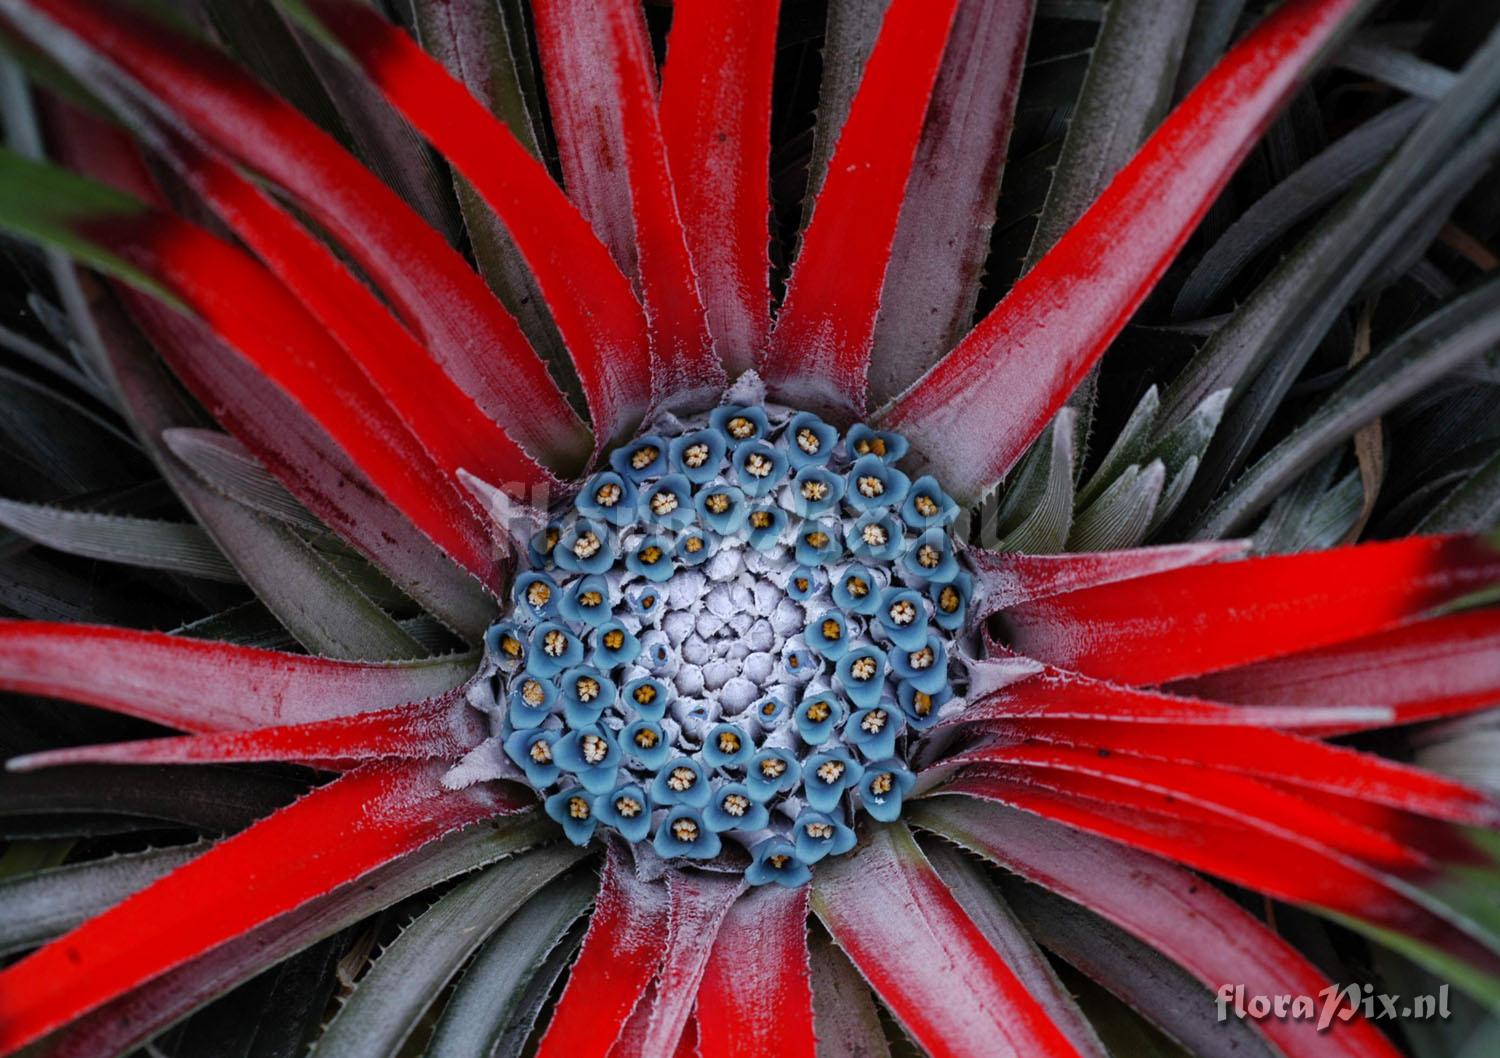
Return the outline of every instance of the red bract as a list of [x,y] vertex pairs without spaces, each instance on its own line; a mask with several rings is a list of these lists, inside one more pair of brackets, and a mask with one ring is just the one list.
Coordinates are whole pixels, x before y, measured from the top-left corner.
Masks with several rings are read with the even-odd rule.
[[[0,0],[0,10],[31,43],[98,95],[181,185],[160,188],[130,143],[53,104],[57,154],[115,190],[9,157],[0,224],[71,250],[120,284],[124,303],[194,393],[290,493],[410,592],[400,567],[437,594],[478,581],[504,599],[529,532],[495,531],[468,490],[491,481],[527,516],[656,411],[704,411],[752,366],[781,400],[911,434],[916,463],[967,504],[1000,481],[1044,429],[1140,305],[1282,104],[1351,22],[1359,0],[1286,0],[1227,55],[1156,131],[1077,223],[962,341],[889,405],[876,409],[866,390],[892,260],[917,262],[941,249],[899,234],[903,203],[921,197],[914,220],[938,215],[946,185],[935,171],[913,177],[913,161],[960,159],[966,168],[1002,150],[1006,131],[986,137],[978,160],[951,142],[965,95],[989,48],[1004,54],[1003,85],[978,97],[1014,102],[1023,50],[1014,28],[988,23],[974,40],[949,41],[967,23],[956,0],[892,0],[827,164],[779,312],[772,318],[768,245],[769,148],[778,26],[776,4],[677,4],[661,86],[637,4],[536,0],[532,8],[565,193],[542,162],[439,62],[363,0],[276,0],[476,190],[528,269],[564,344],[593,433],[516,322],[458,251],[323,130],[207,43],[103,0]],[[1479,710],[1500,698],[1500,612],[1437,613],[1500,581],[1500,555],[1488,540],[1466,534],[1251,559],[1242,540],[1051,556],[971,549],[969,630],[988,652],[974,662],[966,711],[944,719],[921,746],[926,771],[912,793],[914,825],[1067,898],[1216,989],[1318,994],[1320,972],[1260,921],[1188,867],[1404,940],[1431,964],[1459,966],[1477,994],[1500,994],[1498,941],[1449,897],[1449,881],[1490,861],[1470,831],[1497,827],[1500,805],[1488,793],[1315,736],[1365,730]],[[497,735],[468,706],[477,653],[406,662],[349,662],[113,628],[0,620],[0,688],[88,703],[187,734],[33,753],[14,770],[57,764],[308,762],[338,775],[0,971],[0,1053],[124,1050],[148,1039],[211,997],[370,911],[514,853],[537,891],[583,854],[548,844],[543,819],[493,837],[491,821],[534,810]],[[937,1058],[1103,1054],[1103,1048],[1042,955],[992,908],[968,907],[940,857],[900,822],[867,826],[847,856],[813,864],[811,886],[747,888],[738,874],[605,850],[593,913],[550,1012],[541,1015],[540,1058],[811,1058],[820,1048],[808,929],[826,930],[914,1042]],[[1361,1016],[1316,1033],[1308,1024],[1267,1019],[1250,1026],[1289,1058],[1395,1054]],[[537,941],[537,966],[550,967],[583,903],[545,908],[556,935]],[[538,973],[531,1022],[487,1026],[517,1047],[528,1039],[553,982]],[[915,374],[908,350],[883,378]]]

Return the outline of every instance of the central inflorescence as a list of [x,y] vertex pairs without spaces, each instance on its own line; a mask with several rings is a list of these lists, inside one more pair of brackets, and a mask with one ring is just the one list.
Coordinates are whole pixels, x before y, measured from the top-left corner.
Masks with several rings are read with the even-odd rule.
[[749,882],[801,885],[815,862],[853,847],[855,814],[894,821],[913,780],[907,752],[919,733],[962,705],[965,620],[973,581],[962,568],[949,529],[960,510],[929,476],[912,481],[896,467],[907,446],[900,436],[855,425],[843,435],[815,415],[757,402],[727,404],[698,419],[658,418],[650,433],[613,452],[609,469],[590,476],[568,510],[530,540],[528,569],[515,579],[511,612],[487,636],[495,717],[506,755],[544,797],[547,811],[581,845],[605,827],[631,842],[650,842],[660,857],[734,864],[726,840],[750,852]]

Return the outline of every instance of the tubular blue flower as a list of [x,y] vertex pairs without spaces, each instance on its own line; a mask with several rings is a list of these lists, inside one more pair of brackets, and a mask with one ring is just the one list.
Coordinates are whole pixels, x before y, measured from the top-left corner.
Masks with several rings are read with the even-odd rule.
[[961,630],[966,625],[968,608],[973,592],[973,579],[968,573],[960,572],[948,583],[935,582],[929,585],[928,592],[933,604],[933,623],[945,631],[954,632]]
[[561,694],[564,707],[564,717],[569,725],[576,728],[596,723],[605,710],[613,707],[617,697],[617,688],[614,682],[598,669],[591,666],[577,666],[566,671],[560,676]]
[[641,636],[642,652],[639,662],[658,676],[669,675],[676,658],[668,640],[660,630],[650,630]]
[[659,679],[652,677],[642,677],[631,680],[624,686],[622,700],[633,710],[635,715],[642,719],[659,720],[663,718],[667,706],[671,700],[671,694],[666,684]]
[[751,707],[749,714],[754,716],[754,722],[764,730],[769,731],[780,725],[787,715],[788,705],[786,698],[779,694],[774,694],[758,699]]
[[955,578],[959,571],[951,539],[943,529],[929,529],[911,543],[903,560],[904,568],[913,576],[934,583],[947,583]]
[[797,563],[804,566],[824,566],[836,561],[842,552],[838,523],[827,520],[814,520],[803,523],[798,533],[794,552]]
[[812,865],[830,855],[841,855],[852,849],[856,841],[853,830],[835,817],[821,811],[803,811],[794,822],[795,848],[798,859],[805,864]]
[[811,465],[800,468],[791,484],[791,496],[794,512],[801,518],[817,518],[836,511],[844,497],[845,483],[843,478],[820,465]]
[[657,583],[664,582],[670,578],[675,570],[675,561],[673,557],[673,542],[667,537],[655,534],[644,537],[626,556],[626,569]]
[[648,586],[631,592],[627,596],[627,606],[631,613],[647,622],[653,622],[657,617],[661,608],[662,597],[660,589],[653,586]]
[[836,661],[849,651],[851,637],[848,619],[838,610],[826,610],[811,619],[804,630],[804,637],[808,647],[830,661]]
[[888,758],[894,754],[896,738],[904,727],[904,716],[899,710],[882,704],[854,712],[845,725],[844,733],[845,741],[859,749],[866,760]]
[[685,475],[671,474],[660,479],[656,484],[644,489],[640,504],[642,520],[676,530],[683,530],[693,523],[695,515],[691,485]]
[[711,792],[703,765],[698,761],[691,758],[679,756],[658,768],[649,792],[653,804],[660,806],[667,805],[686,805],[701,808],[708,804]]
[[620,474],[613,471],[604,471],[595,474],[585,482],[575,499],[575,507],[585,517],[617,527],[627,525],[636,520],[638,499],[635,485]]
[[528,782],[537,789],[542,789],[555,783],[561,776],[561,768],[555,763],[555,743],[562,733],[556,729],[516,730],[505,739],[504,746],[507,756],[524,771]]
[[679,857],[694,860],[708,860],[718,855],[722,846],[719,836],[706,825],[701,810],[683,804],[670,809],[659,825],[653,844],[657,854],[666,859]]
[[581,578],[568,587],[557,607],[557,612],[567,621],[588,625],[597,629],[610,621],[612,610],[608,583],[602,576],[595,574]]
[[811,755],[803,761],[803,788],[807,804],[819,812],[833,812],[847,790],[852,789],[862,777],[864,769],[841,744]]
[[517,577],[511,593],[517,616],[534,621],[549,620],[557,615],[562,594],[555,581],[545,573],[529,571]]
[[633,663],[639,656],[642,649],[640,641],[621,621],[612,619],[598,627],[592,636],[592,663],[599,668],[608,670]]
[[753,744],[741,727],[730,723],[719,723],[710,729],[704,741],[702,756],[704,763],[711,768],[739,767],[748,762],[754,751]]
[[832,692],[824,692],[805,696],[795,711],[795,723],[799,737],[809,745],[820,746],[828,742],[847,714],[847,709]]
[[890,655],[891,672],[894,676],[929,694],[935,694],[945,686],[948,680],[948,653],[947,644],[941,636],[932,632],[928,632],[922,645],[910,650],[902,649],[893,650]]
[[738,484],[747,497],[754,499],[765,498],[785,482],[788,467],[786,456],[781,450],[763,441],[756,441],[737,447],[732,458]]
[[764,409],[757,406],[747,406],[730,404],[714,409],[709,415],[710,424],[723,438],[732,450],[743,445],[764,440],[769,432],[769,425]]
[[916,730],[924,730],[938,722],[940,708],[954,696],[951,685],[945,683],[937,692],[929,693],[916,689],[910,682],[902,681],[897,684],[897,700],[909,726]]
[[900,508],[903,520],[913,529],[944,528],[952,525],[960,513],[959,505],[942,490],[935,478],[930,475],[923,475],[912,483]]
[[[897,649],[901,651],[915,650],[927,640],[926,602],[921,594],[909,588],[898,588],[893,586],[882,593],[875,616],[879,625]],[[892,661],[893,669],[896,663],[894,655]]]
[[877,510],[898,509],[910,486],[909,478],[892,465],[875,456],[871,455],[858,458],[846,475],[846,502],[858,512]]
[[[836,605],[844,611],[864,616],[873,616],[880,606],[879,582],[871,570],[863,565],[851,564],[840,574],[832,590],[832,596]],[[850,551],[857,550],[851,544]]]
[[553,711],[558,695],[557,688],[548,680],[527,674],[512,685],[508,698],[509,709],[508,718],[513,727],[520,729],[539,727]]
[[598,821],[593,810],[593,796],[583,786],[573,785],[560,790],[549,797],[544,802],[546,814],[560,824],[567,839],[576,845],[586,845],[593,836]]
[[796,602],[805,602],[812,597],[821,587],[823,580],[823,575],[821,571],[807,567],[799,566],[793,570],[787,581],[786,591],[789,598]]
[[881,822],[895,822],[901,815],[903,798],[915,782],[915,778],[900,760],[887,758],[868,764],[859,786],[860,802],[865,811],[873,818]]
[[875,430],[864,424],[857,424],[850,427],[847,433],[846,442],[851,458],[857,459],[868,456],[889,464],[895,464],[905,457],[909,447],[906,437],[893,432]]
[[863,514],[854,521],[845,532],[845,542],[850,553],[863,562],[887,563],[898,557],[903,551],[906,543],[901,524],[894,516],[884,509],[876,509]]
[[528,555],[531,567],[538,570],[553,567],[555,551],[564,530],[564,523],[560,521],[551,521],[543,528],[530,536],[527,543]]
[[548,620],[540,624],[532,631],[527,652],[526,671],[543,679],[552,677],[583,660],[584,648],[581,640],[562,625]]
[[700,520],[706,528],[725,537],[736,535],[746,523],[748,509],[744,493],[738,487],[721,483],[698,491],[693,499],[694,507]]
[[621,763],[621,751],[612,732],[597,724],[575,727],[556,742],[554,749],[555,760],[562,770],[575,776],[584,789],[593,795],[604,792],[614,785]]
[[728,447],[726,439],[721,432],[715,429],[705,429],[675,437],[669,445],[671,467],[695,485],[701,485],[713,479],[721,470]]
[[680,533],[674,546],[674,555],[681,567],[691,567],[703,564],[717,553],[717,544],[714,537],[695,529],[688,529]]
[[787,750],[768,746],[756,753],[747,766],[745,783],[753,797],[758,801],[766,802],[776,795],[793,790],[801,780],[801,766],[796,757]]
[[789,889],[797,889],[807,884],[811,879],[811,873],[807,865],[799,859],[793,843],[781,837],[770,837],[758,843],[752,851],[752,863],[745,871],[745,879],[752,887],[775,883]]
[[598,796],[593,801],[593,813],[599,823],[611,827],[627,840],[634,843],[646,840],[650,833],[651,821],[651,807],[647,795],[637,783],[626,783]]
[[861,646],[852,650],[837,662],[835,671],[837,680],[845,695],[858,709],[874,705],[881,697],[887,666],[887,657],[884,651],[872,646]]
[[787,454],[791,465],[797,468],[827,464],[833,454],[838,442],[838,433],[834,427],[811,413],[800,412],[792,416],[786,431],[788,437]]
[[714,790],[709,803],[703,814],[704,821],[711,830],[722,833],[735,830],[753,832],[765,829],[769,821],[769,812],[763,803],[753,796],[746,782],[732,781],[717,786]]
[[781,657],[781,669],[786,677],[798,683],[805,683],[818,673],[819,663],[815,655],[798,638],[789,642]]
[[648,433],[617,449],[610,455],[610,463],[615,472],[627,480],[636,483],[660,474],[666,469],[669,452],[667,440],[659,436]]
[[661,721],[642,719],[626,725],[621,734],[621,747],[627,759],[637,761],[642,768],[653,771],[662,767],[673,752],[671,742]]
[[511,671],[525,663],[527,652],[527,635],[512,621],[501,621],[491,626],[485,633],[485,646],[486,656],[494,660],[502,671]]
[[559,568],[575,573],[602,573],[609,569],[615,559],[615,542],[609,531],[601,522],[580,519],[566,530],[553,551],[554,560]]
[[751,546],[761,551],[769,550],[778,544],[788,525],[787,513],[779,508],[763,506],[749,507],[747,514],[747,524],[749,529],[748,540]]

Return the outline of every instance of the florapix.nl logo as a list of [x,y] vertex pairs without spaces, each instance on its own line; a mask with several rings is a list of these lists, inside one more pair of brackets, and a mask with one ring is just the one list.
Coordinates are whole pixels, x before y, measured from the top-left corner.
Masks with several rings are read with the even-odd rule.
[[1231,1018],[1255,1020],[1277,1019],[1282,1020],[1315,1021],[1318,1031],[1326,1031],[1335,1020],[1347,1022],[1357,1015],[1373,1020],[1414,1020],[1445,1019],[1450,1016],[1448,984],[1441,985],[1436,993],[1410,996],[1376,992],[1372,983],[1341,985],[1331,984],[1314,995],[1272,994],[1248,994],[1245,985],[1224,984],[1216,993],[1217,1020],[1223,1022]]

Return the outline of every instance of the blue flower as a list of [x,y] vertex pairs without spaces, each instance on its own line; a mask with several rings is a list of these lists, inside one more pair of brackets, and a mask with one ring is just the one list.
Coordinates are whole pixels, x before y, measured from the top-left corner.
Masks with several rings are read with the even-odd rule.
[[583,658],[583,645],[580,640],[563,626],[555,622],[548,621],[540,624],[532,631],[528,650],[527,671],[541,678],[549,678],[572,666],[580,663]]
[[575,498],[575,506],[584,517],[606,522],[617,527],[627,525],[635,521],[637,513],[637,496],[635,486],[621,475],[612,471],[605,471],[591,475]]
[[762,748],[751,760],[746,769],[746,785],[753,797],[764,802],[778,793],[786,792],[796,787],[801,778],[801,767],[795,756],[786,750],[775,748]]
[[550,681],[528,674],[513,682],[508,698],[508,717],[513,727],[520,729],[539,727],[553,711],[557,696],[557,689]]
[[662,598],[660,590],[653,587],[647,587],[632,592],[627,598],[627,605],[631,613],[648,622],[653,621],[658,615],[662,607]]
[[838,559],[843,551],[837,523],[827,520],[805,521],[800,528],[794,550],[796,561],[802,566],[818,566],[830,564]]
[[781,695],[769,695],[760,699],[752,705],[749,711],[763,730],[769,730],[779,725],[787,711],[787,703]]
[[848,651],[850,643],[850,635],[847,618],[838,610],[827,610],[815,617],[807,624],[804,635],[805,640],[809,647],[827,660],[836,661]]
[[892,586],[882,593],[876,618],[880,626],[896,647],[906,651],[915,650],[924,643],[927,637],[926,604],[921,594],[914,590]]
[[593,638],[593,663],[603,669],[611,669],[634,662],[641,652],[640,640],[618,620],[611,620],[596,629]]
[[857,424],[851,427],[847,433],[848,453],[853,460],[869,455],[888,463],[894,464],[904,457],[909,447],[906,439],[900,434],[884,431],[876,431],[863,424]]
[[670,810],[658,828],[653,844],[658,855],[665,859],[681,857],[702,860],[711,859],[719,854],[722,846],[718,834],[708,828],[699,809],[684,805],[680,805]]
[[753,886],[775,883],[791,889],[799,888],[811,881],[811,873],[807,865],[798,858],[793,844],[784,838],[770,837],[757,844],[752,851],[752,863],[745,871],[746,881]]
[[946,631],[955,632],[963,628],[967,618],[967,609],[972,597],[973,579],[967,572],[959,572],[949,583],[935,582],[929,585],[929,594],[933,602],[933,622]]
[[864,770],[844,746],[838,745],[811,755],[803,763],[803,788],[806,801],[811,808],[820,812],[833,812],[845,792],[859,782]]
[[685,567],[700,565],[712,556],[717,550],[716,541],[714,537],[695,528],[685,529],[679,536],[674,547],[674,554],[681,565]]
[[846,696],[859,708],[873,706],[880,698],[887,666],[887,657],[883,651],[873,646],[861,646],[852,650],[838,661],[835,670],[836,677]]
[[528,782],[536,789],[542,789],[556,781],[561,776],[561,770],[555,761],[555,744],[561,733],[556,729],[515,730],[505,741],[504,746],[507,756],[524,770]]
[[603,793],[614,785],[621,762],[622,754],[611,732],[596,723],[571,730],[557,741],[554,750],[555,761],[565,771],[573,774],[590,794]]
[[553,557],[555,549],[561,538],[563,530],[563,523],[554,520],[544,528],[532,535],[528,542],[528,554],[532,568],[552,568],[554,564]]
[[857,458],[847,475],[846,501],[851,507],[862,512],[881,509],[898,507],[906,496],[910,483],[907,476],[888,463],[873,455]]
[[937,691],[930,694],[919,690],[908,682],[902,681],[897,684],[897,699],[909,725],[916,730],[926,730],[939,720],[939,708],[953,697],[952,686],[946,683]]
[[821,466],[807,466],[799,470],[792,482],[791,495],[794,511],[801,517],[814,518],[836,511],[845,493],[844,479]]
[[614,470],[629,480],[637,482],[661,473],[666,469],[669,448],[666,441],[658,435],[643,435],[631,443],[621,447],[611,454],[610,463]]
[[558,608],[563,618],[571,622],[599,627],[610,620],[612,612],[609,586],[604,577],[596,573],[575,581],[564,594]]
[[896,677],[909,683],[918,690],[931,694],[936,693],[947,684],[948,659],[946,642],[938,634],[929,632],[926,636],[924,644],[911,650],[896,650],[891,653],[891,670]]
[[487,630],[485,636],[485,647],[487,655],[497,663],[503,671],[512,671],[526,660],[527,648],[526,637],[514,622],[502,621],[492,625]]
[[642,654],[639,660],[641,664],[653,672],[659,674],[668,670],[675,659],[675,655],[665,635],[657,629],[642,635]]
[[794,825],[795,849],[798,857],[803,863],[811,865],[830,855],[840,855],[852,850],[856,841],[853,830],[833,816],[821,811],[805,811],[800,813]]
[[576,845],[586,845],[593,835],[597,822],[591,798],[583,787],[575,785],[559,791],[545,800],[545,812],[561,825],[567,838]]
[[875,562],[890,562],[901,554],[905,546],[904,530],[899,521],[886,510],[876,509],[863,514],[845,531],[845,541],[849,551],[859,560]]
[[655,583],[665,582],[672,576],[675,566],[672,554],[673,542],[664,536],[648,535],[626,556],[626,566],[629,571],[643,576]]
[[700,485],[713,479],[720,471],[727,448],[727,441],[718,430],[708,429],[683,435],[673,440],[669,445],[671,467],[694,484]]
[[758,550],[765,551],[778,544],[788,522],[787,513],[779,507],[771,506],[752,507],[748,512],[749,540],[750,545]]
[[950,526],[957,518],[960,512],[959,505],[947,495],[931,475],[924,475],[916,480],[910,487],[901,507],[902,518],[914,529]]
[[832,594],[835,603],[843,610],[865,616],[872,616],[879,607],[880,595],[878,582],[874,575],[867,567],[860,565],[849,565],[842,573],[833,587]]
[[831,691],[805,696],[795,711],[795,723],[799,735],[808,745],[819,746],[828,741],[847,714],[846,708]]
[[726,484],[717,484],[701,489],[692,502],[700,520],[705,526],[723,536],[732,536],[742,528],[747,518],[747,507],[744,493],[737,487]]
[[764,439],[770,430],[764,409],[756,406],[724,405],[711,412],[709,418],[712,428],[719,432],[729,446],[733,448]]
[[781,660],[783,673],[795,682],[804,683],[818,673],[820,666],[813,652],[803,646],[795,645],[795,639],[783,652]]
[[704,813],[704,819],[709,828],[716,832],[739,830],[752,832],[765,829],[769,822],[769,810],[753,796],[744,782],[727,782],[716,788]]
[[837,445],[838,435],[835,428],[811,413],[801,412],[793,416],[788,425],[786,432],[788,457],[794,467],[826,464]]
[[625,685],[623,693],[623,700],[641,719],[660,720],[664,716],[666,707],[671,699],[667,685],[657,678],[643,677],[632,680]]
[[754,745],[741,728],[731,723],[719,723],[709,730],[702,749],[702,758],[710,768],[738,767],[748,761],[753,752]]
[[551,577],[542,572],[526,571],[517,576],[512,587],[511,595],[517,616],[529,620],[546,620],[556,616],[562,592]]
[[821,578],[818,571],[805,567],[797,567],[793,571],[786,584],[787,595],[795,602],[804,602],[816,593],[821,583]]
[[555,560],[559,567],[570,572],[581,573],[605,573],[614,563],[614,541],[604,524],[580,518],[563,535],[554,551]]
[[621,737],[623,751],[628,758],[636,760],[645,768],[654,770],[661,767],[671,754],[672,746],[660,721],[643,719],[634,721],[623,729]]
[[641,501],[641,517],[646,521],[673,529],[684,529],[693,522],[695,514],[691,487],[687,478],[680,474],[669,474],[647,490]]
[[632,843],[644,841],[649,836],[651,821],[651,806],[645,793],[639,785],[631,783],[619,786],[608,792],[597,796],[593,804],[594,814],[600,823],[610,826]]
[[565,671],[561,676],[562,696],[566,723],[575,728],[595,723],[606,709],[613,705],[617,697],[617,688],[614,682],[597,669],[590,666],[578,666]]
[[915,778],[898,759],[884,759],[868,765],[859,787],[861,803],[868,814],[879,822],[894,822],[901,814],[903,798],[915,782]]
[[676,757],[659,768],[652,783],[650,795],[655,805],[671,805],[680,804],[701,807],[707,806],[711,792],[702,764],[688,757]]
[[945,583],[954,579],[959,571],[951,540],[946,531],[941,529],[930,529],[923,532],[910,546],[904,559],[905,568],[914,576],[936,583]]
[[847,743],[858,748],[867,760],[887,758],[894,754],[896,737],[904,727],[904,714],[883,704],[854,712],[844,727],[844,738]]
[[766,496],[785,480],[788,468],[786,456],[782,451],[765,442],[757,441],[739,447],[734,454],[737,481],[746,495],[752,498],[761,498]]

